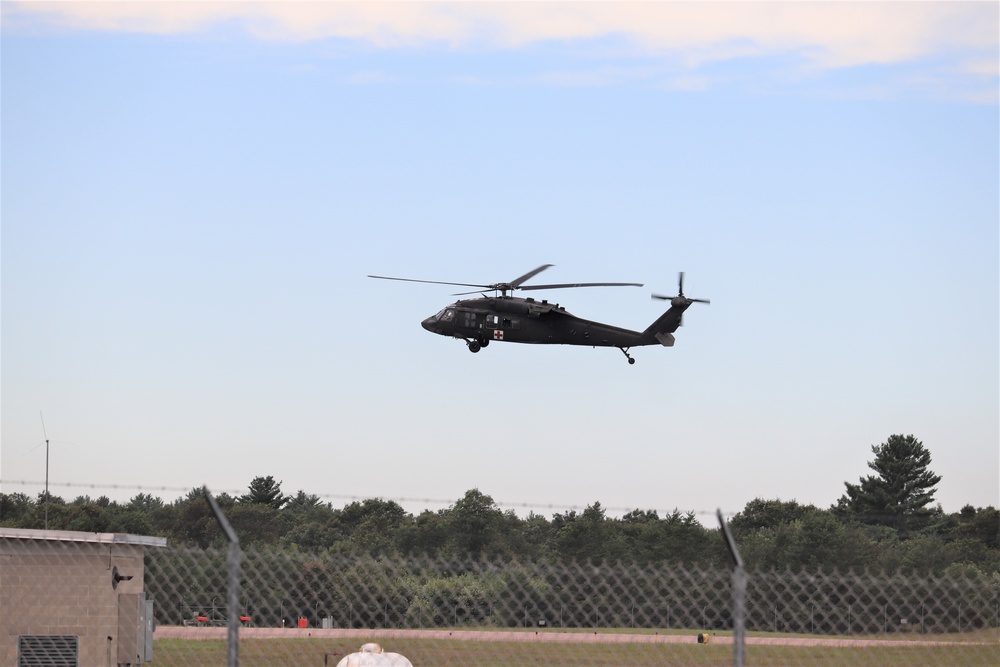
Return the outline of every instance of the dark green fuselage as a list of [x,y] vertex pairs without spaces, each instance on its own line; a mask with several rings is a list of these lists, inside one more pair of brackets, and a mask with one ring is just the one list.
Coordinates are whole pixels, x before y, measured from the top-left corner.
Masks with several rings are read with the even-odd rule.
[[434,333],[480,343],[484,346],[494,340],[535,344],[560,344],[626,348],[655,344],[671,346],[674,340],[672,334],[679,327],[683,313],[691,304],[691,300],[676,296],[671,302],[671,308],[645,330],[641,332],[580,318],[560,307],[545,300],[507,296],[497,296],[462,300],[458,301],[422,322],[422,327]]

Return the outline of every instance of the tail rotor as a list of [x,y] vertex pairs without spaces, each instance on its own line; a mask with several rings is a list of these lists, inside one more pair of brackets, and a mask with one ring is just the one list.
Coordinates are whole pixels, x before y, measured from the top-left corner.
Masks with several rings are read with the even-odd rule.
[[684,277],[684,273],[680,271],[679,280],[678,294],[674,296],[663,295],[652,293],[651,298],[659,300],[665,300],[670,301],[672,306],[679,307],[685,307],[689,306],[693,303],[702,303],[709,304],[710,300],[706,299],[692,298],[686,297],[683,292]]

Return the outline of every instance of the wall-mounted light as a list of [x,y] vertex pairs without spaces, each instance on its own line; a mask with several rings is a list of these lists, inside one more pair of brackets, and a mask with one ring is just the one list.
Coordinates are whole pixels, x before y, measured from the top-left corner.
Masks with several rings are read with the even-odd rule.
[[114,566],[112,572],[112,583],[113,589],[117,589],[118,583],[121,581],[128,581],[132,579],[134,575],[120,575],[117,566]]

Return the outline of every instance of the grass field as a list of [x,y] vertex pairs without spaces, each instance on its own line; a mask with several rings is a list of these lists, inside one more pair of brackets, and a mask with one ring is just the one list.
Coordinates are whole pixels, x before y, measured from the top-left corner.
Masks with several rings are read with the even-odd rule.
[[[728,666],[733,664],[733,646],[729,643],[721,643],[722,633],[708,644],[697,644],[694,632],[689,632],[691,643],[629,643],[616,634],[613,642],[600,641],[569,643],[408,638],[377,639],[387,650],[403,654],[417,667],[540,667],[544,666],[603,667]],[[961,636],[917,637],[912,642],[859,646],[746,644],[746,665],[757,667],[898,667],[929,666],[995,667],[1000,664],[1000,643],[995,630],[985,633],[972,633]],[[241,639],[239,651],[240,664],[246,667],[282,667],[335,666],[344,655],[356,651],[362,642],[355,637],[299,637],[295,638]],[[156,640],[154,647],[154,664],[163,667],[225,666],[226,662],[226,642],[222,639],[164,639]],[[756,642],[770,640],[795,640],[801,636],[756,634],[749,638]]]

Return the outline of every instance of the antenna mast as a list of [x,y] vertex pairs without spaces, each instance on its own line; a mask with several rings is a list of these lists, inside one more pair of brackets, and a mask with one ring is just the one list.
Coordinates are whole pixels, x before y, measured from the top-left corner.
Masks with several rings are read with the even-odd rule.
[[44,424],[44,420],[41,410],[40,415],[43,431],[43,436],[45,437],[46,451],[45,485],[45,498],[44,529],[48,529],[49,492],[49,440],[46,433]]

